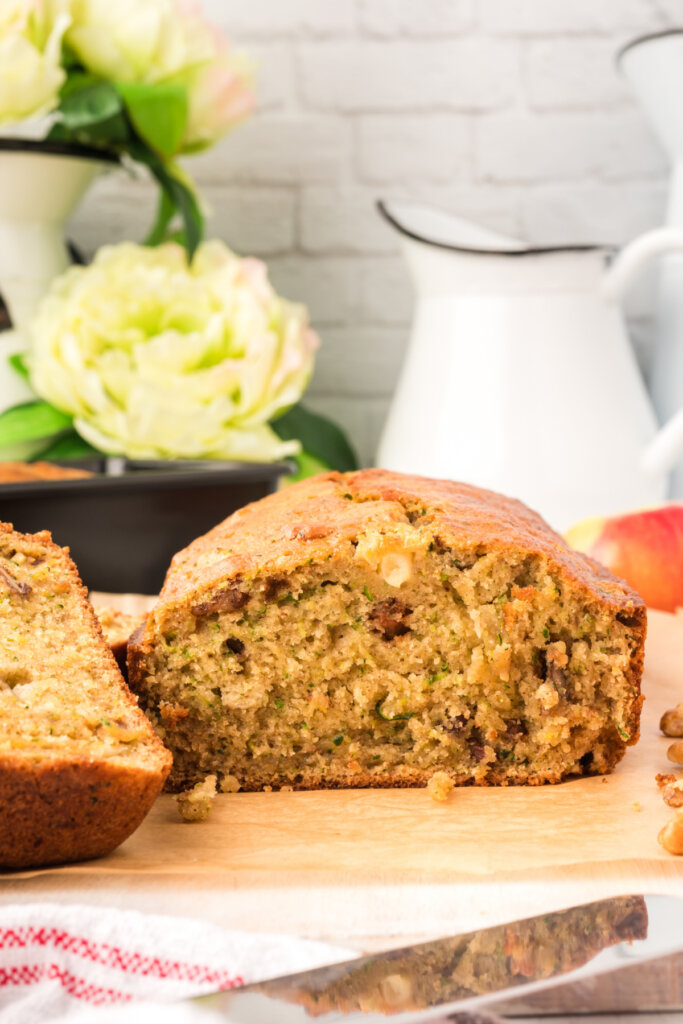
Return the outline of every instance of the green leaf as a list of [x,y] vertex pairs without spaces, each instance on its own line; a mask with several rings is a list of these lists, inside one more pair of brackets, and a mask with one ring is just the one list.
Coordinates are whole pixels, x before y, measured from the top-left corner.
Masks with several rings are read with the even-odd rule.
[[125,104],[126,110],[133,126],[139,137],[157,153],[165,157],[170,157],[177,153],[181,145],[187,123],[188,109],[187,89],[182,85],[177,83],[146,84],[140,83],[117,83],[116,87]]
[[102,149],[107,153],[120,152],[127,149],[132,136],[127,120],[123,114],[119,114],[114,117],[96,124],[76,130],[70,130],[63,124],[59,122],[54,123],[46,137],[49,140],[70,143],[78,143]]
[[33,458],[49,460],[72,459],[102,454],[89,444],[73,429],[66,434],[60,437],[39,453]]
[[0,415],[0,448],[26,441],[37,440],[41,438],[49,438],[70,428],[72,423],[72,417],[63,413],[45,401],[35,401],[12,407]]
[[61,98],[59,109],[62,123],[69,131],[73,132],[109,121],[120,115],[122,108],[122,100],[113,85],[109,82],[86,75],[74,77],[81,78],[81,85],[77,82],[72,85]]
[[169,226],[177,211],[176,205],[172,197],[164,187],[160,189],[156,220],[146,239],[144,244],[148,246],[155,246],[160,244],[166,240]]
[[8,357],[8,363],[19,376],[25,380],[29,381],[29,371],[26,362],[26,357],[24,353],[15,353]]
[[298,455],[287,457],[292,461],[296,463],[297,469],[295,473],[286,476],[281,479],[284,486],[298,482],[309,477],[317,475],[330,470],[330,466],[311,455],[305,451],[301,451]]
[[164,184],[181,215],[184,226],[185,244],[188,254],[190,261],[204,236],[204,219],[198,204],[196,196],[192,190],[182,182],[169,174],[160,179],[163,187]]
[[166,192],[168,205],[172,204],[182,218],[184,227],[186,249],[191,260],[204,235],[204,219],[195,194],[191,187],[183,180],[170,162],[164,162],[141,140],[136,140],[127,147],[132,159],[146,165],[161,187]]
[[289,410],[271,424],[273,430],[283,440],[300,440],[305,454],[322,464],[322,469],[332,469],[344,472],[358,469],[358,459],[345,434],[340,427],[326,417],[313,412],[298,404]]
[[86,88],[102,80],[98,76],[86,71],[80,66],[67,75],[59,91],[60,101],[73,93]]
[[110,150],[114,149],[118,151],[126,150],[133,136],[128,121],[122,111],[114,116],[89,127],[84,134],[79,132],[78,138],[86,144]]

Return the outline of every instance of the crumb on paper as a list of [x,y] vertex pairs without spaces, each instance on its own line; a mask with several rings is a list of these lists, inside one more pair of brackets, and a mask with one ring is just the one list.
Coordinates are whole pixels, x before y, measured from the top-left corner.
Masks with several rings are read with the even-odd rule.
[[241,785],[239,781],[235,776],[229,774],[224,776],[220,784],[220,791],[224,793],[237,793],[241,789]]
[[668,806],[675,807],[683,807],[683,775],[677,776],[673,774],[657,773],[656,780],[661,795],[664,801]]
[[605,777],[602,777],[601,781],[603,784],[607,784],[609,780]]
[[185,792],[179,794],[176,798],[178,809],[185,822],[195,822],[204,821],[210,813],[216,793],[217,775],[208,775],[204,780]]
[[683,855],[683,811],[679,810],[671,820],[661,830],[658,835],[658,841],[669,853],[679,856]]
[[265,785],[261,788],[263,792],[271,792],[274,790],[273,789],[272,785]]
[[642,804],[638,801],[634,801],[632,805],[634,811],[638,812],[642,811]]
[[280,791],[283,792],[293,792],[293,786],[291,785],[284,785],[280,787]]
[[430,796],[434,801],[443,802],[447,801],[454,788],[454,783],[451,777],[446,773],[442,771],[438,771],[428,780],[427,789]]

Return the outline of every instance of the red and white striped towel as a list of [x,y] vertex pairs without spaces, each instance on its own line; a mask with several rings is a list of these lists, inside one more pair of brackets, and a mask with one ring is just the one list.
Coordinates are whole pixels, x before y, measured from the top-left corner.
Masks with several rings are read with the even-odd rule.
[[[200,921],[98,907],[38,903],[0,907],[0,1024],[51,1024],[58,1021],[121,1021],[136,1024],[135,1004],[140,1004],[140,1022],[154,1024],[153,1003],[163,1004],[346,959],[357,954],[345,949],[284,936],[228,931]],[[195,1020],[192,1008],[163,1006],[160,1017],[167,1024]],[[198,1019],[209,1024],[213,1016],[197,1010]]]

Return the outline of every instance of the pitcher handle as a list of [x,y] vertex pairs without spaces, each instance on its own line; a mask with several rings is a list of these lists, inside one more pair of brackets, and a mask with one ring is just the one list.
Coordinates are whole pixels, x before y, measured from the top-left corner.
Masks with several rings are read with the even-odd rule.
[[[674,228],[662,227],[646,233],[636,238],[621,251],[603,278],[601,291],[604,298],[611,302],[620,298],[650,261],[664,254],[683,251],[683,231]],[[643,453],[640,465],[641,470],[654,478],[669,472],[683,455],[683,409],[681,409],[662,427]]]
[[640,465],[643,472],[655,479],[671,470],[683,455],[683,409],[679,409],[658,432],[646,449],[640,461]]
[[683,252],[683,231],[675,228],[661,227],[642,234],[623,248],[603,277],[601,292],[606,301],[615,301],[621,298],[648,263],[657,257],[668,253]]

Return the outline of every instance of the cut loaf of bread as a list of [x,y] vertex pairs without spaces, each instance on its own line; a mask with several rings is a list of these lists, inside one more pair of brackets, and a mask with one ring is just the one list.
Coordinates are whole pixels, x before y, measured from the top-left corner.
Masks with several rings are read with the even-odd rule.
[[124,683],[68,552],[53,543],[48,532],[24,536],[6,524],[0,524],[0,868],[24,868],[95,857],[108,853],[129,836],[145,816],[162,787],[172,760]]
[[423,785],[439,769],[459,784],[535,784],[611,770],[638,736],[646,614],[641,598],[601,567],[573,551],[536,515],[518,502],[466,485],[371,470],[347,475],[327,474],[302,482],[244,508],[175,556],[157,605],[129,646],[129,680],[174,756],[170,787],[183,789],[210,773],[235,777],[243,788]]

